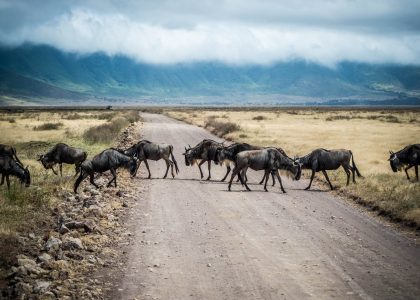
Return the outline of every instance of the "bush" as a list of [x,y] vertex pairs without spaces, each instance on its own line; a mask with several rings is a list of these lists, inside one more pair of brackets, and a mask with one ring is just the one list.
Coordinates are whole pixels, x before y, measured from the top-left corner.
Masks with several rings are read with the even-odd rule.
[[64,126],[64,124],[60,122],[56,123],[45,123],[35,127],[32,129],[36,131],[51,130],[56,130]]
[[205,128],[209,129],[212,133],[221,137],[225,137],[228,134],[233,132],[238,131],[241,129],[239,125],[231,122],[220,122],[213,119],[215,118],[209,118],[209,119],[205,124]]
[[93,144],[94,143],[109,143],[113,141],[118,135],[121,130],[128,125],[129,121],[126,118],[120,117],[114,119],[109,123],[104,124],[97,126],[92,127],[85,131],[83,135],[84,140],[89,143]]
[[83,118],[82,115],[81,115],[76,112],[76,113],[71,114],[67,115],[69,114],[62,115],[63,120],[64,119],[71,120],[78,120]]
[[9,119],[9,123],[16,123],[16,120],[14,118],[10,118],[12,119]]
[[124,117],[128,120],[128,122],[132,123],[136,122],[140,120],[140,116],[138,111],[128,111],[127,113],[123,113]]
[[343,120],[349,120],[352,118],[348,116],[338,115],[336,116],[331,116],[326,118],[326,121]]
[[386,122],[395,123],[400,123],[400,120],[395,116],[391,115],[387,115],[385,118]]
[[266,118],[266,117],[259,115],[260,116],[256,116],[252,118],[252,120],[256,120],[259,121],[267,119]]

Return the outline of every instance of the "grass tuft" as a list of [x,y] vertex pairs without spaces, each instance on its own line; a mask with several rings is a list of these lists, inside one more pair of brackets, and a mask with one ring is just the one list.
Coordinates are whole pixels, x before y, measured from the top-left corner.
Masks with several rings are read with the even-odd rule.
[[53,130],[57,130],[61,128],[64,124],[60,122],[54,123],[47,122],[33,128],[33,130],[38,131]]

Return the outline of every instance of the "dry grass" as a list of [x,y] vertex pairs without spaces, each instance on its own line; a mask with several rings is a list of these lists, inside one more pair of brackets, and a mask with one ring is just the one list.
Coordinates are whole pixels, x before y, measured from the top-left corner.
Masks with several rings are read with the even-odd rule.
[[264,146],[281,146],[290,156],[299,155],[304,155],[317,148],[335,149],[339,148],[352,149],[356,163],[361,172],[367,178],[358,180],[358,184],[345,187],[345,177],[342,171],[331,172],[333,184],[341,186],[341,190],[357,198],[361,198],[370,206],[395,219],[399,219],[420,225],[420,183],[411,183],[407,181],[403,173],[394,174],[390,168],[387,160],[389,156],[389,150],[398,150],[408,144],[419,142],[420,132],[420,112],[416,111],[360,110],[297,109],[247,110],[229,110],[225,111],[209,109],[202,111],[198,114],[192,110],[174,110],[165,112],[170,116],[205,128],[209,118],[214,122],[223,122],[223,118],[217,116],[226,116],[229,121],[238,126],[240,130],[228,132],[224,137],[231,140]]

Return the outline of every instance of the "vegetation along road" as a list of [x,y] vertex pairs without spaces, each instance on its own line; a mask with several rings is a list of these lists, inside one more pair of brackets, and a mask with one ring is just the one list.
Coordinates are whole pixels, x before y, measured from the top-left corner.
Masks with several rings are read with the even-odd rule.
[[[153,180],[142,180],[145,190],[128,223],[134,235],[134,242],[128,248],[128,265],[111,298],[138,299],[301,299],[312,297],[318,299],[334,298],[345,299],[414,299],[420,295],[420,247],[415,240],[380,222],[376,217],[323,189],[315,187],[310,191],[302,190],[308,183],[306,179],[296,182],[284,179],[287,194],[281,193],[278,185],[269,188],[269,192],[263,192],[262,186],[251,184],[252,192],[247,192],[238,184],[232,185],[232,192],[227,192],[227,183],[217,182],[225,174],[225,167],[212,166],[212,181],[200,181],[197,166],[187,167],[181,154],[187,144],[194,145],[205,138],[220,140],[203,129],[174,120],[165,116],[144,113],[143,138],[153,141],[174,144],[175,155],[181,170],[180,174],[174,179],[160,179],[164,174],[166,167],[162,161],[150,163]],[[249,171],[249,182],[256,183],[261,179],[262,174]],[[208,169],[202,165],[206,177]],[[141,165],[142,177],[146,173]]]

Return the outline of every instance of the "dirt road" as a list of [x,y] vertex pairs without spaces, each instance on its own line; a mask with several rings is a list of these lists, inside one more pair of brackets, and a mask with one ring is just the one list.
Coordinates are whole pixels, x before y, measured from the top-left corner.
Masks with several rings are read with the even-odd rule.
[[[186,167],[182,154],[184,145],[194,145],[204,138],[218,139],[202,129],[173,120],[161,115],[144,114],[143,137],[156,142],[165,142],[174,144],[176,158],[180,167],[180,173],[175,180],[161,179],[165,170],[165,162],[150,163],[153,180],[143,180],[145,191],[128,223],[135,237],[134,244],[130,246],[128,265],[114,297],[124,299],[304,299],[308,298],[323,299],[333,298],[344,299],[412,299],[420,297],[420,247],[414,240],[396,232],[392,227],[384,225],[358,207],[323,190],[303,191],[308,181],[293,182],[288,180],[284,182],[287,194],[280,193],[278,186],[269,188],[270,193],[262,192],[262,186],[251,185],[253,192],[247,192],[238,184],[233,185],[231,193],[227,192],[227,184],[216,181],[221,178],[225,171],[224,167],[212,165],[212,182],[200,181],[198,167]],[[262,173],[250,173],[249,182],[258,182]]]

